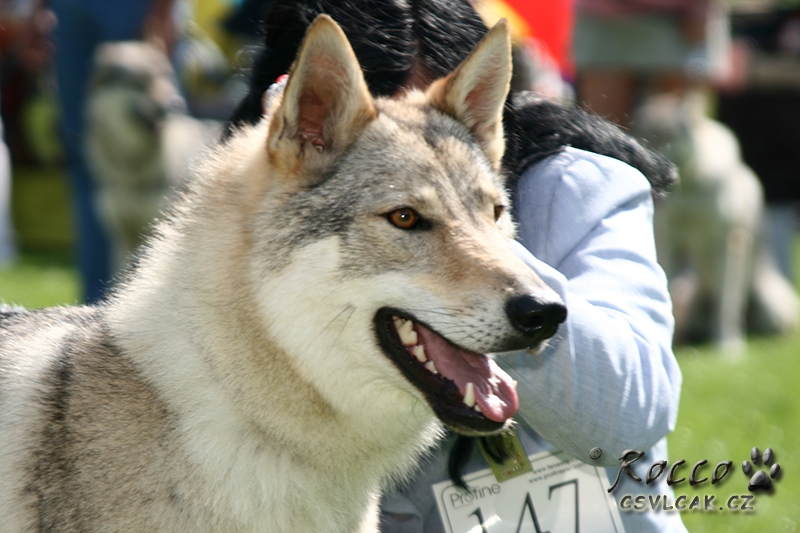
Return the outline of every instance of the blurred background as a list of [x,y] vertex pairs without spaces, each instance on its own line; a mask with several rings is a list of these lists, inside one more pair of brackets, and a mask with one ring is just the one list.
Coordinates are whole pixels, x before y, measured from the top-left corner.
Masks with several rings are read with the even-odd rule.
[[[670,461],[733,461],[737,471],[719,486],[680,489],[687,494],[713,494],[724,500],[746,485],[740,466],[754,446],[772,447],[783,471],[773,494],[756,497],[755,512],[688,512],[681,515],[691,532],[796,532],[800,523],[800,298],[800,247],[797,239],[800,193],[800,0],[474,0],[489,25],[503,16],[511,21],[515,50],[515,85],[569,105],[582,106],[609,119],[669,157],[680,169],[681,184],[667,199],[657,199],[655,219],[659,259],[668,275],[676,320],[676,353],[685,375],[678,429],[670,436]],[[96,302],[130,258],[202,147],[218,138],[219,127],[245,92],[247,70],[259,38],[257,21],[269,0],[0,0],[0,214],[0,302],[31,307]]]

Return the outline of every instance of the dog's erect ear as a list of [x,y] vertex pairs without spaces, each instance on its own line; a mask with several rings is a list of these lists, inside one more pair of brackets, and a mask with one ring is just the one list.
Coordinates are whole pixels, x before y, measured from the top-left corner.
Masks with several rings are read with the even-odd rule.
[[434,82],[427,91],[431,104],[438,110],[455,118],[465,125],[477,138],[488,158],[495,167],[499,167],[504,147],[502,123],[503,108],[510,86],[512,68],[511,63],[511,48],[508,24],[503,18],[489,32],[458,68],[449,75]]
[[268,149],[273,162],[287,172],[308,178],[325,168],[353,142],[367,124],[377,116],[377,112],[355,55],[345,35],[338,25],[328,15],[319,15],[308,29],[293,67],[280,105],[271,123],[268,138]]

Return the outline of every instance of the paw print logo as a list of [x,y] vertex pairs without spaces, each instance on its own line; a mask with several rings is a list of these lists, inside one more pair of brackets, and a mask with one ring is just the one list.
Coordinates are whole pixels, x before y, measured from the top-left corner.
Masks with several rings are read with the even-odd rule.
[[[748,486],[749,492],[765,492],[770,491],[773,487],[772,480],[779,478],[781,469],[778,463],[773,463],[769,470],[769,474],[763,470],[759,470],[753,474],[753,467],[750,461],[743,461],[742,468],[745,475],[751,476]],[[759,465],[763,461],[764,466],[767,466],[774,461],[774,454],[772,448],[766,448],[762,454],[758,448],[754,447],[751,451],[751,459],[755,465]]]

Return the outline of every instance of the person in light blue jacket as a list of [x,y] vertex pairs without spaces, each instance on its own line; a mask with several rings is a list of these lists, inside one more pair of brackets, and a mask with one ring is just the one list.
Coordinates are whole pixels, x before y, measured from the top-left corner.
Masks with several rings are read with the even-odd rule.
[[[527,92],[510,95],[504,114],[506,145],[503,165],[514,200],[513,212],[520,227],[516,251],[565,301],[569,318],[541,354],[513,353],[498,356],[498,362],[517,381],[520,400],[517,434],[526,456],[554,449],[607,477],[594,500],[602,499],[619,471],[620,457],[630,449],[646,452],[631,470],[643,480],[651,463],[667,459],[665,437],[674,427],[682,378],[671,348],[673,322],[665,275],[656,261],[652,222],[653,194],[660,194],[675,178],[675,168],[609,123],[580,110],[562,107]],[[426,78],[432,80],[453,70],[486,32],[486,27],[466,0],[391,0],[357,3],[340,0],[273,0],[264,22],[265,45],[252,67],[249,92],[229,121],[228,130],[261,120],[263,95],[279,76],[288,72],[306,28],[320,12],[329,14],[347,33],[373,95],[390,96]],[[381,532],[448,532],[434,487],[453,478],[489,468],[487,458],[474,446],[471,452],[455,437],[449,438],[421,466],[415,477],[383,497]],[[612,521],[609,531],[624,529],[630,532],[685,531],[677,512],[623,512],[621,521]],[[637,483],[625,473],[612,495],[619,500],[626,495],[672,497],[662,475],[655,484]],[[532,531],[539,527],[533,507],[542,510],[542,500],[536,500],[502,530],[516,531],[517,522],[531,521]],[[498,527],[497,516],[484,516],[479,505],[471,514],[482,532]],[[492,482],[483,493],[461,493],[466,501],[492,494],[503,498],[508,486]]]
[[[657,262],[653,234],[653,204],[650,185],[639,171],[615,159],[568,148],[561,154],[531,168],[519,181],[517,195],[519,204],[527,207],[519,210],[519,238],[529,253],[519,253],[562,298],[571,312],[560,337],[553,342],[540,361],[526,365],[518,353],[505,360],[522,389],[520,414],[549,442],[578,458],[596,446],[603,450],[602,458],[591,462],[607,467],[611,483],[619,470],[619,459],[627,449],[647,450],[648,465],[657,460],[667,459],[665,435],[675,428],[682,375],[672,352],[673,321],[666,277]],[[628,531],[684,531],[677,514],[623,513],[622,517]],[[662,476],[659,484],[630,486],[630,477],[614,494],[670,494]],[[639,476],[644,480],[647,470],[639,464]]]
[[653,205],[649,183],[639,171],[615,159],[567,147],[563,152],[531,167],[517,183],[519,254],[564,301],[569,309],[569,319],[539,358],[516,353],[500,359],[519,383],[522,406],[519,413],[547,440],[575,457],[585,457],[591,448],[599,447],[605,452],[598,465],[617,467],[624,449],[646,449],[658,441],[674,427],[682,378],[671,348],[673,322],[665,275],[657,262],[653,236]]
[[[518,206],[519,244],[516,251],[565,302],[570,316],[539,358],[516,352],[499,359],[520,385],[520,414],[543,438],[576,457],[587,457],[591,448],[600,447],[604,456],[594,464],[618,468],[618,459],[626,449],[648,449],[674,428],[682,375],[671,349],[673,322],[666,277],[657,262],[653,236],[653,204],[649,183],[639,171],[615,159],[568,147],[563,152],[531,167],[519,180],[515,194]],[[663,453],[648,457],[666,458]]]

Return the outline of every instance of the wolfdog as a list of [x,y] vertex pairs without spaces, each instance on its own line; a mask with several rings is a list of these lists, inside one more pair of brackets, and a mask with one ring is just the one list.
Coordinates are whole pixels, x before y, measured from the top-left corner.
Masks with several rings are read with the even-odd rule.
[[667,94],[650,97],[637,112],[634,130],[676,163],[680,171],[680,185],[670,196],[657,206],[655,222],[659,259],[669,278],[676,322],[675,335],[676,342],[712,340],[724,351],[735,352],[742,350],[747,331],[763,334],[784,334],[797,329],[800,309],[800,301],[790,281],[779,272],[763,238],[763,190],[758,177],[741,159],[738,141],[728,128],[708,116],[706,99],[701,93],[692,93],[682,98]]
[[466,435],[490,435],[508,427],[519,402],[512,380],[486,353],[537,349],[554,333],[567,314],[557,295],[512,252],[513,228],[499,171],[503,138],[500,118],[511,75],[507,24],[497,24],[459,68],[424,91],[412,90],[397,99],[373,99],[344,33],[328,16],[320,16],[308,31],[278,106],[254,127],[243,128],[207,158],[122,285],[101,306],[4,312],[0,341],[0,531],[340,532],[377,531],[377,500],[382,486],[403,476],[446,427]]
[[97,185],[96,204],[100,219],[112,241],[114,269],[118,271],[126,264],[135,248],[142,242],[149,227],[158,215],[168,199],[187,177],[189,167],[200,156],[204,147],[220,136],[221,124],[211,120],[198,120],[187,113],[187,105],[178,88],[176,77],[167,56],[153,45],[139,41],[106,42],[97,48],[86,110],[86,134],[85,141],[87,160]]

